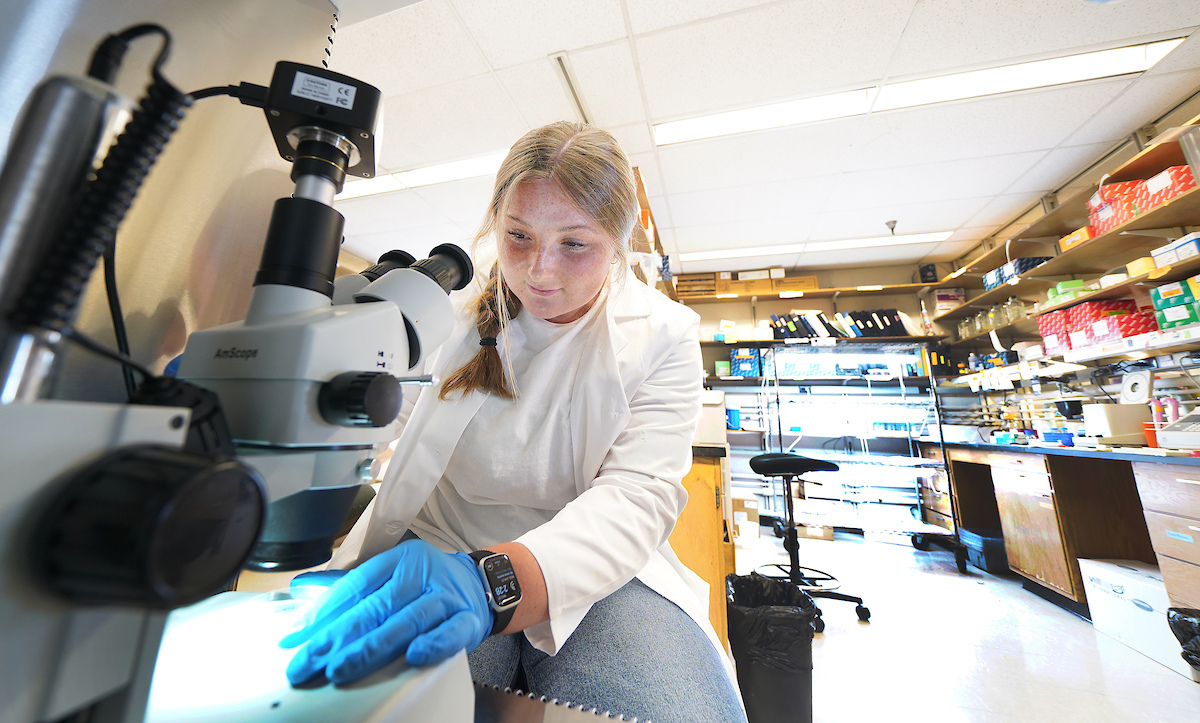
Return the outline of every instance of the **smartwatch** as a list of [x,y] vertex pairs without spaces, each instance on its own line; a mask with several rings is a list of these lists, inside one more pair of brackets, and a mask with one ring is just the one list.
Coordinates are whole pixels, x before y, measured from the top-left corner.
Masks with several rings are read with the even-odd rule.
[[488,550],[479,550],[468,554],[475,561],[487,594],[488,601],[494,613],[494,623],[490,635],[498,634],[508,626],[521,599],[521,590],[511,560],[506,554],[493,552]]

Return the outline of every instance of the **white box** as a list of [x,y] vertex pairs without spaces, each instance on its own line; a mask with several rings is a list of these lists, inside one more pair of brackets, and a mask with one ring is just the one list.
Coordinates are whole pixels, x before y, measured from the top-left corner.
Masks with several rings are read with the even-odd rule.
[[702,408],[701,414],[694,438],[694,443],[722,445],[727,444],[727,423],[725,403],[725,393],[721,390],[703,390],[701,394]]
[[1093,625],[1098,631],[1106,634],[1184,676],[1200,682],[1200,672],[1194,671],[1181,656],[1181,646],[1170,630],[1167,619],[1168,597],[1158,567],[1137,561],[1121,560],[1092,560],[1080,558],[1079,563]]

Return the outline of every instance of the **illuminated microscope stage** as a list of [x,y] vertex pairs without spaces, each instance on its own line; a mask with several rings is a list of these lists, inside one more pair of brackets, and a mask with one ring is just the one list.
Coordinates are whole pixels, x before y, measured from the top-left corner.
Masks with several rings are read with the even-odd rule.
[[475,696],[465,652],[439,665],[426,668],[409,668],[402,659],[353,684],[338,687],[327,682],[295,689],[286,681],[285,668],[297,649],[281,649],[277,642],[294,627],[310,602],[281,591],[270,593],[227,592],[170,614],[161,645],[150,692],[146,723],[277,721],[300,723],[411,721],[437,721],[441,723],[470,723],[474,718]]

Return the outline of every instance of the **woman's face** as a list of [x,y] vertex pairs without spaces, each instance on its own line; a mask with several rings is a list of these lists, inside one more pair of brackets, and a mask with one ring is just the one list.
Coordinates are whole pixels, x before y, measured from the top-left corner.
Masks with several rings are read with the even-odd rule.
[[582,317],[595,301],[607,279],[615,254],[615,243],[598,223],[575,206],[552,180],[542,179],[521,183],[512,191],[504,218],[500,219],[499,261],[503,278],[527,310],[535,316],[554,323],[570,322]]

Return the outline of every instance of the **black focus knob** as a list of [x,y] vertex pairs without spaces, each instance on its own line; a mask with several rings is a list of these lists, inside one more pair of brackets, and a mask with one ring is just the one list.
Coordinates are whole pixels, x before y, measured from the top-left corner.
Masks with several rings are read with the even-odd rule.
[[116,450],[70,474],[42,510],[33,527],[30,549],[33,572],[52,591],[83,604],[110,604],[169,609],[193,603],[225,590],[247,558],[264,527],[268,496],[257,472],[236,460],[213,458],[155,445],[131,445]]
[[390,374],[379,372],[347,372],[337,376],[323,384],[318,395],[318,407],[323,418],[330,424],[349,427],[383,427],[393,422],[399,413],[403,399],[399,381]]

